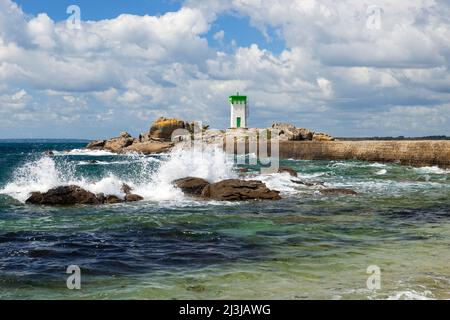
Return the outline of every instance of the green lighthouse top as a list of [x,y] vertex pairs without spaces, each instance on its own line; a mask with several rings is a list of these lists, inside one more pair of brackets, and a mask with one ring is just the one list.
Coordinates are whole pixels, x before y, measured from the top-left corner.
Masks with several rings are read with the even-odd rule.
[[235,103],[246,103],[247,101],[247,96],[243,96],[239,95],[239,91],[237,94],[229,97],[229,99],[230,103],[234,104]]

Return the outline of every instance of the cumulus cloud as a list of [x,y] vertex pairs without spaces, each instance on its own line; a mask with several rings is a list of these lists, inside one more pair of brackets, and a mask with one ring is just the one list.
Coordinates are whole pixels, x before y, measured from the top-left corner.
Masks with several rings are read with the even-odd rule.
[[[236,91],[248,93],[251,103],[252,126],[268,126],[273,121],[293,121],[300,125],[330,132],[336,135],[385,135],[397,133],[394,123],[399,123],[405,134],[421,135],[431,132],[450,134],[450,119],[440,113],[446,112],[450,101],[450,76],[448,71],[450,55],[450,7],[446,1],[428,0],[373,1],[370,11],[367,4],[356,0],[335,1],[331,0],[280,0],[186,1],[178,11],[156,16],[124,14],[107,20],[82,22],[82,29],[68,29],[65,22],[55,22],[45,13],[28,17],[12,0],[0,0],[0,111],[16,110],[0,123],[31,128],[33,121],[47,124],[70,123],[75,131],[91,134],[113,135],[112,130],[130,130],[133,134],[145,129],[153,118],[162,115],[204,120],[217,127],[225,127],[228,121],[227,95]],[[274,53],[257,43],[242,47],[235,41],[232,51],[223,52],[207,41],[207,34],[220,15],[230,13],[247,16],[251,24],[267,36],[269,28],[280,35],[286,45],[280,53]],[[221,26],[211,37],[221,43],[227,33],[226,26]],[[382,127],[375,125],[386,117],[390,118]],[[432,123],[434,130],[419,123]]]

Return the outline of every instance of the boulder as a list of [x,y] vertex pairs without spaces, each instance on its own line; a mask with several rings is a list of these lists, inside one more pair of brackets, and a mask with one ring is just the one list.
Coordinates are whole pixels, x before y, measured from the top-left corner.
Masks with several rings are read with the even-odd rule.
[[106,140],[97,140],[89,143],[86,147],[88,149],[103,149],[105,144]]
[[289,167],[280,167],[278,171],[278,173],[283,173],[287,172],[288,173],[292,176],[295,177],[299,176],[298,175],[297,171]]
[[230,179],[207,185],[202,192],[202,197],[208,198],[221,201],[234,201],[258,199],[263,200],[277,200],[281,199],[278,191],[268,189],[265,184],[260,181],[255,180],[245,181],[247,180]]
[[113,152],[122,152],[124,148],[125,148],[132,145],[135,141],[135,139],[130,135],[127,132],[123,132],[119,137],[110,139],[105,141],[103,148],[109,150]]
[[175,145],[171,142],[149,141],[147,142],[139,143],[135,143],[123,149],[122,151],[132,152],[136,152],[146,154],[153,154],[169,152],[173,147]]
[[320,190],[320,193],[324,195],[355,195],[359,194],[355,191],[350,189],[340,188],[331,188],[327,189],[324,189]]
[[175,186],[179,188],[186,194],[196,196],[201,196],[202,192],[209,184],[209,182],[201,178],[189,177],[185,178],[184,178],[176,180],[172,182]]
[[85,204],[89,204],[93,205],[97,204],[101,204],[101,201],[97,198],[95,194],[85,190],[78,186],[73,185],[71,186],[62,186],[55,188],[51,189],[44,193],[38,192],[33,192],[30,197],[26,201],[26,203],[31,204],[54,205],[66,205]]
[[121,203],[125,201],[123,200],[118,197],[114,195],[108,195],[109,196],[106,196],[104,201],[106,201],[104,202],[108,204],[112,204]]
[[125,201],[128,202],[133,202],[142,201],[144,198],[142,196],[135,194],[130,193],[125,196]]
[[303,128],[296,128],[294,125],[285,123],[275,123],[272,125],[272,129],[274,129],[279,130],[279,134],[281,139],[286,139],[292,141],[312,140],[313,138],[313,132],[307,129]]
[[150,138],[162,139],[165,141],[171,141],[172,134],[175,130],[180,129],[188,129],[185,121],[179,120],[180,119],[160,117],[154,122],[150,128],[149,133]]
[[311,131],[307,129],[303,128],[296,129],[297,131],[297,135],[299,138],[299,140],[305,140],[309,141],[313,139],[314,132]]

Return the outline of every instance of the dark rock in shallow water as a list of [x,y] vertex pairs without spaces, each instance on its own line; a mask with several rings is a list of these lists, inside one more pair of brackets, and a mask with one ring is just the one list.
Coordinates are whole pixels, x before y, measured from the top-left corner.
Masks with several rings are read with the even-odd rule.
[[278,191],[268,189],[265,184],[260,181],[252,180],[248,181],[235,179],[230,179],[211,184],[204,188],[202,194],[203,197],[221,201],[230,201],[251,200],[255,199],[266,200],[277,200],[281,199]]
[[189,195],[200,196],[205,187],[209,186],[209,182],[201,178],[189,177],[185,178],[184,178],[176,180],[172,182],[175,186],[181,189],[184,193]]
[[54,156],[54,152],[52,150],[48,150],[44,152],[44,155],[49,156]]
[[38,192],[33,192],[30,197],[26,201],[26,203],[31,204],[56,205],[64,205],[87,204],[101,204],[101,201],[97,198],[95,194],[85,190],[78,186],[72,186],[63,186],[51,189],[44,193]]
[[355,195],[359,194],[355,191],[350,189],[338,188],[332,188],[328,189],[324,189],[320,190],[320,193],[326,195]]
[[118,197],[114,195],[109,195],[105,197],[105,203],[110,204],[112,204],[121,203],[125,201],[123,200]]
[[278,173],[283,173],[287,172],[288,173],[292,176],[295,177],[299,176],[298,175],[297,171],[289,167],[280,167],[278,171]]
[[135,194],[128,193],[125,197],[125,201],[128,202],[135,202],[140,201],[144,199],[142,196]]

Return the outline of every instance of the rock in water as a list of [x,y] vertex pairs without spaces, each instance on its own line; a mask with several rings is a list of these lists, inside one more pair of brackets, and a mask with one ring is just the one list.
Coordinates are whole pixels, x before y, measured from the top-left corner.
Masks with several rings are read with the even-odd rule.
[[171,150],[171,148],[175,145],[171,142],[167,142],[149,141],[150,142],[136,143],[135,143],[131,145],[124,149],[122,150],[124,151],[137,152],[147,154],[151,154],[167,152]]
[[130,193],[125,196],[125,201],[128,202],[135,202],[140,201],[144,199],[142,196],[136,194],[132,194]]
[[106,140],[105,144],[104,144],[103,148],[109,150],[113,152],[122,152],[124,148],[130,146],[134,143],[135,139],[130,135],[126,132],[122,132],[120,136],[116,138],[113,138],[109,140]]
[[109,195],[105,197],[105,203],[110,204],[112,204],[121,203],[125,201],[123,200],[118,197],[114,195]]
[[105,144],[106,140],[97,140],[89,143],[86,147],[88,149],[96,149],[98,150],[103,149]]
[[350,189],[338,188],[332,188],[328,189],[324,189],[320,190],[320,193],[326,195],[355,195],[359,194],[355,191]]
[[101,204],[101,202],[96,196],[96,195],[77,186],[71,185],[73,186],[63,186],[51,189],[45,193],[37,192],[33,192],[30,197],[25,202],[31,204],[54,205],[64,205],[87,204]]
[[172,182],[175,186],[181,189],[184,193],[189,195],[200,196],[205,187],[209,186],[209,182],[201,178],[189,177],[185,178],[184,178],[176,180]]
[[293,169],[289,167],[280,167],[278,171],[278,173],[282,173],[286,172],[290,174],[291,176],[296,177],[298,176],[298,172]]
[[157,139],[162,139],[166,141],[171,141],[172,134],[175,130],[180,129],[187,129],[186,122],[181,120],[172,118],[172,119],[161,117],[155,121],[152,125],[149,132],[149,137]]
[[247,180],[230,179],[211,184],[204,188],[202,194],[203,197],[221,201],[234,201],[258,199],[265,200],[277,200],[281,199],[278,191],[268,189],[265,184],[260,181],[255,180],[245,181]]

